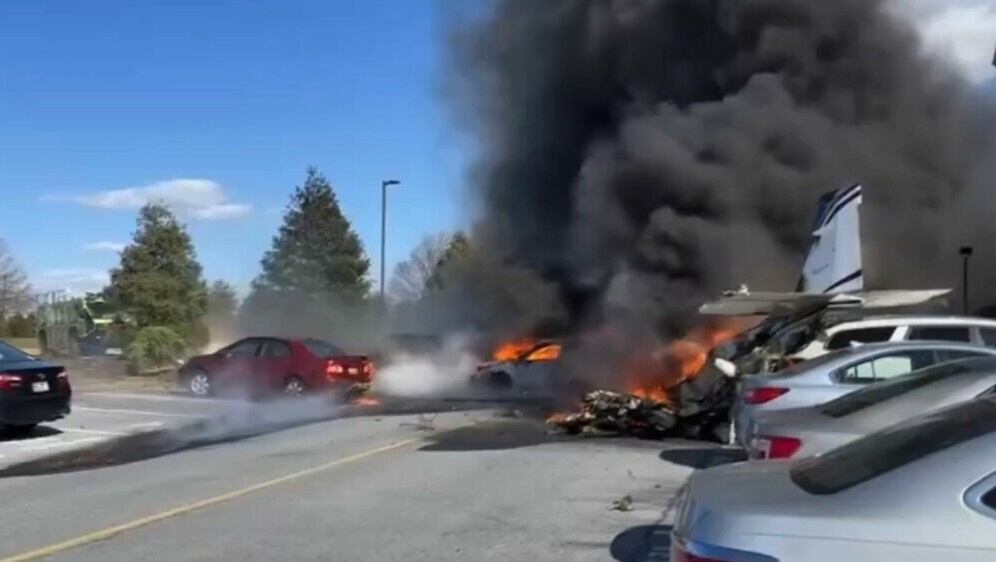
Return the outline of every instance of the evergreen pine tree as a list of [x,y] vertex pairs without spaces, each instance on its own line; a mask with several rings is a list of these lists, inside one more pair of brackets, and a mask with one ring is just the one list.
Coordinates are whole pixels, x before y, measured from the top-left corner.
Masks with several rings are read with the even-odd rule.
[[295,189],[285,213],[283,223],[261,261],[261,272],[253,282],[250,293],[240,309],[240,323],[246,332],[295,336],[336,337],[360,331],[359,323],[370,291],[368,275],[370,264],[360,240],[341,210],[336,196],[326,178],[313,167],[308,169],[305,183]]
[[138,327],[156,326],[169,327],[188,338],[196,323],[207,311],[207,290],[191,239],[185,228],[168,208],[161,203],[146,204],[140,211],[132,243],[122,251],[119,266],[111,271],[111,283],[107,292],[115,302],[119,302],[134,319]]

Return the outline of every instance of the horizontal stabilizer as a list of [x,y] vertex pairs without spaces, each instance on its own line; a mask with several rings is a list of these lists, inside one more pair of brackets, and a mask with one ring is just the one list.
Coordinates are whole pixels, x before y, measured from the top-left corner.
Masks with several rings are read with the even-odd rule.
[[855,308],[870,309],[903,307],[924,304],[944,297],[951,293],[952,289],[936,289],[932,290],[892,290],[829,294],[795,293],[753,293],[742,291],[728,294],[716,300],[703,304],[698,311],[702,314],[724,316],[772,315],[793,314],[820,308]]

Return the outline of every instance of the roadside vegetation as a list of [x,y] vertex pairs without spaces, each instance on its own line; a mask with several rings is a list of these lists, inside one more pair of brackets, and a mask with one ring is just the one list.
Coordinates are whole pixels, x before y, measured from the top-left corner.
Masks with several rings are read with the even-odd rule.
[[[98,296],[127,319],[116,335],[130,374],[151,375],[168,368],[188,355],[216,350],[240,337],[252,334],[322,337],[367,353],[387,332],[441,332],[477,327],[503,317],[530,319],[529,310],[548,310],[546,306],[535,306],[537,295],[544,295],[544,288],[534,275],[504,263],[483,242],[463,231],[426,236],[393,270],[384,302],[371,279],[371,262],[362,241],[343,212],[331,183],[315,167],[307,168],[303,182],[292,191],[279,227],[244,298],[227,279],[206,280],[188,228],[164,203],[149,203],[139,210],[131,242],[121,251],[119,264],[110,271],[110,282]],[[0,338],[32,352],[38,352],[38,327],[29,279],[0,240]]]

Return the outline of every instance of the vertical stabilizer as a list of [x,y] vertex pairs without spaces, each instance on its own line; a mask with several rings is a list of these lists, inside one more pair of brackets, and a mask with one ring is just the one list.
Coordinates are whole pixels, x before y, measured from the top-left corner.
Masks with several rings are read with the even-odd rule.
[[837,293],[863,291],[864,286],[860,231],[860,206],[862,202],[862,185],[856,184],[849,187],[830,192],[822,196],[819,203],[811,247],[804,264],[797,291],[805,293]]

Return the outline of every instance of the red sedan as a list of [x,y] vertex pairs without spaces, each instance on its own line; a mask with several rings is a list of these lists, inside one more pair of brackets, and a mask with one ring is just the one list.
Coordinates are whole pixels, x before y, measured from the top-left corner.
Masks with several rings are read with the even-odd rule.
[[190,358],[179,370],[178,383],[196,396],[233,395],[257,398],[281,393],[296,396],[315,391],[347,388],[355,384],[370,383],[375,368],[369,357],[349,354],[331,343],[317,339],[293,339],[269,337],[253,337],[240,340],[214,353]]

